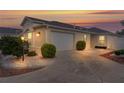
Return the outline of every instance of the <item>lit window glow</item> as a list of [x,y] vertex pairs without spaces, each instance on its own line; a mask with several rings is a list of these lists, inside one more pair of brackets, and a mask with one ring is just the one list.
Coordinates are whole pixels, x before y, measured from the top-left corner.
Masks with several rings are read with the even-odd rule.
[[105,36],[99,36],[99,40],[102,41],[106,40],[105,39]]
[[31,39],[32,37],[32,33],[28,33],[28,39]]
[[105,36],[99,36],[99,43],[103,45],[104,43],[105,45]]

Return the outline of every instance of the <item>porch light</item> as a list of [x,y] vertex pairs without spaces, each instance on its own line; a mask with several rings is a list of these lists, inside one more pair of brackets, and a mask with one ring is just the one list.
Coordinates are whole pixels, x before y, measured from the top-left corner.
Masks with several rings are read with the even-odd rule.
[[40,36],[40,32],[36,33],[36,36],[39,37]]
[[22,36],[21,39],[23,42],[25,38]]

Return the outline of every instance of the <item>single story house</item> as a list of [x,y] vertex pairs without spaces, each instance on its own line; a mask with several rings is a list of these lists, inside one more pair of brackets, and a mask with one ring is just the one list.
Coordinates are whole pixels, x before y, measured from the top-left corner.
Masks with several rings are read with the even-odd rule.
[[20,29],[7,27],[0,27],[0,38],[3,36],[19,36],[22,32],[22,30]]
[[[123,43],[124,38],[119,37],[113,33],[108,31],[103,30],[98,28],[86,28],[74,25],[69,24],[56,21],[49,21],[35,18],[29,17],[25,17],[21,24],[22,28],[23,26],[23,30],[22,34],[25,38],[25,40],[28,40],[30,44],[30,48],[36,50],[36,51],[40,51],[41,46],[45,43],[50,43],[55,45],[58,51],[65,50],[71,50],[75,49],[77,41],[82,40],[86,41],[86,49],[89,49],[97,47],[101,47],[111,49],[115,49],[124,48],[124,41]],[[120,42],[120,45],[118,46],[116,46],[117,41],[118,42]]]
[[124,49],[124,44],[123,39],[124,41],[124,36],[120,36],[109,31],[108,31],[94,27],[92,28],[88,29],[96,34],[91,34],[91,48],[102,46],[107,48],[108,49],[116,49],[114,50],[119,49]]

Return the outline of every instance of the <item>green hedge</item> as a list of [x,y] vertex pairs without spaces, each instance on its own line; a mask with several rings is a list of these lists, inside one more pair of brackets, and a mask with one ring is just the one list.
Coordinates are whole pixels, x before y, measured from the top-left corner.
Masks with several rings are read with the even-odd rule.
[[117,55],[124,55],[124,49],[120,49],[122,50],[118,50],[114,52],[116,56]]
[[86,42],[84,41],[78,41],[76,44],[76,49],[79,50],[84,50],[86,46]]
[[22,51],[23,47],[23,43],[21,39],[22,38],[17,37],[5,36],[3,38],[2,36],[0,40],[1,46],[1,48],[0,46],[2,53],[2,54],[7,55],[13,55],[19,57],[21,57],[23,52]]
[[52,44],[44,44],[41,48],[41,52],[43,57],[46,58],[51,58],[55,57],[56,51],[56,47]]
[[2,52],[2,54],[7,55],[13,55],[19,58],[20,57],[23,55],[23,45],[27,46],[26,47],[26,49],[24,49],[25,54],[27,54],[29,46],[27,41],[25,41],[23,42],[20,37],[15,37],[7,36],[3,36],[5,37],[1,37],[0,42],[0,49]]

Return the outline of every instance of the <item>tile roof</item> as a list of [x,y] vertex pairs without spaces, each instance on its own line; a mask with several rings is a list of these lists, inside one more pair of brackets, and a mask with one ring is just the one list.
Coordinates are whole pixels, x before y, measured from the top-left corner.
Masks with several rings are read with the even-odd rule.
[[23,21],[21,25],[23,26],[25,20],[28,19],[34,23],[43,24],[47,24],[48,25],[61,27],[66,28],[74,29],[83,30],[87,28],[85,28],[80,26],[76,26],[71,24],[61,22],[55,21],[48,21],[40,19],[29,17],[26,16]]
[[20,29],[13,28],[7,27],[0,27],[0,34],[6,34],[17,35],[21,33],[23,31]]
[[115,34],[109,31],[102,29],[94,27],[87,29],[92,32],[100,34],[104,34],[115,35]]
[[60,29],[69,29],[73,30],[77,31],[75,30],[82,32],[92,33],[97,34],[106,34],[113,35],[113,33],[109,31],[94,27],[90,28],[87,28],[83,27],[70,24],[56,21],[49,21],[36,18],[28,17],[26,16],[23,21],[21,25],[22,27],[24,25],[25,21],[25,20],[29,20],[33,23],[42,24],[51,25],[49,26],[55,28],[55,27],[59,29],[60,26]]

